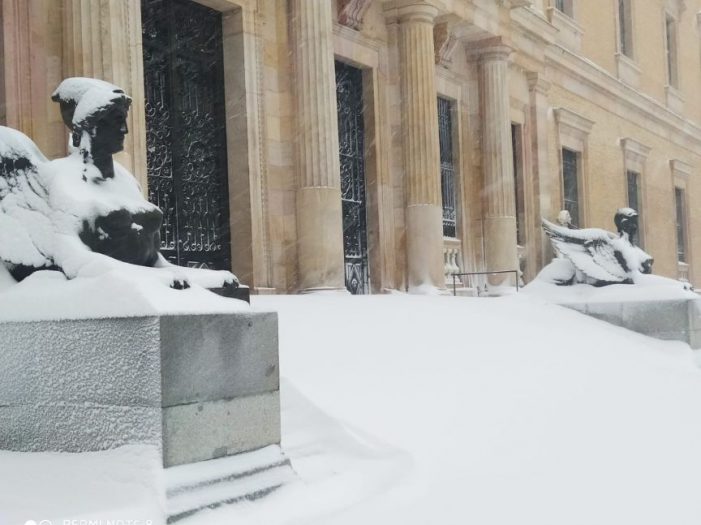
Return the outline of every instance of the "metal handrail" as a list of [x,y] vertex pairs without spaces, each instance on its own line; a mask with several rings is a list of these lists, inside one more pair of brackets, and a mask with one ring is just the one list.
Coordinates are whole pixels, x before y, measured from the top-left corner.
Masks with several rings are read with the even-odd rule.
[[453,279],[453,295],[456,296],[457,295],[456,290],[456,281],[457,277],[476,275],[494,275],[499,274],[514,273],[515,277],[516,288],[516,292],[519,292],[519,287],[518,270],[504,270],[502,271],[479,272],[455,273],[451,274]]

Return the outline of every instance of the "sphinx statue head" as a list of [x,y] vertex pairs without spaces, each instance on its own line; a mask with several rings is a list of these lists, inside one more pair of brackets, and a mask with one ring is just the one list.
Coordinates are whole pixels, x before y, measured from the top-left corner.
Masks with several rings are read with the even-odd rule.
[[618,209],[614,218],[614,223],[620,236],[627,235],[631,242],[635,239],[638,231],[638,222],[639,216],[636,210],[628,207]]
[[64,122],[71,132],[71,146],[79,149],[86,161],[100,159],[96,164],[106,177],[114,175],[105,159],[124,149],[124,137],[128,133],[127,118],[132,99],[120,88],[107,82],[89,78],[75,77],[64,80],[52,94],[52,100],[59,103],[62,117]]

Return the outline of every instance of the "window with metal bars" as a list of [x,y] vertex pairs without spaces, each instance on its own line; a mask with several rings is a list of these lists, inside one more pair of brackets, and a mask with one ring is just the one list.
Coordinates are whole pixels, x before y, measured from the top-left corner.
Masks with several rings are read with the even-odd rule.
[[633,57],[632,32],[631,0],[618,0],[619,41],[619,46],[620,52],[630,58]]
[[640,192],[640,173],[631,170],[627,170],[626,174],[627,182],[628,206],[638,212],[639,220],[638,219],[639,230],[634,239],[630,240],[639,246],[643,247],[643,237],[641,229],[642,225],[641,195]]
[[563,192],[564,209],[570,213],[572,224],[578,228],[580,225],[580,212],[578,176],[579,166],[579,153],[566,148],[562,148],[562,170]]
[[677,257],[679,262],[687,263],[686,246],[686,236],[685,199],[684,190],[681,188],[675,188],[676,227],[677,245]]
[[453,154],[452,104],[450,100],[439,97],[437,101],[438,107],[439,140],[440,156],[441,186],[443,217],[443,235],[446,237],[456,237],[456,206],[455,173]]

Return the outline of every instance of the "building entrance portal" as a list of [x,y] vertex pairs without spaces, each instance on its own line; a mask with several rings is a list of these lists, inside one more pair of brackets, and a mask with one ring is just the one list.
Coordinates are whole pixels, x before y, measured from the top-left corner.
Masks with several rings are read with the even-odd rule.
[[142,19],[146,113],[148,181],[149,200],[161,208],[164,215],[161,233],[161,251],[171,262],[182,266],[227,269],[231,267],[223,57],[221,13],[189,0],[142,0]]
[[346,288],[353,294],[365,294],[370,292],[369,285],[368,252],[364,152],[363,102],[362,91],[362,71],[337,61],[335,64],[336,78],[341,183]]

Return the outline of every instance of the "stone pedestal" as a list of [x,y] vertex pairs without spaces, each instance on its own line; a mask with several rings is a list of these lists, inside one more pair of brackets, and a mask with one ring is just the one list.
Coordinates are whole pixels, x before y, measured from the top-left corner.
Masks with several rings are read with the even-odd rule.
[[0,323],[0,449],[20,451],[51,451],[78,452],[102,450],[129,444],[151,444],[162,450],[164,466],[200,461],[260,448],[280,441],[277,317],[274,313],[247,312],[234,314],[180,315],[126,318]]
[[663,340],[675,340],[687,343],[695,350],[701,348],[701,299],[672,299],[664,300],[609,302],[569,303],[561,305],[607,322],[651,337]]

